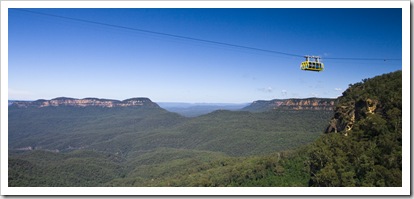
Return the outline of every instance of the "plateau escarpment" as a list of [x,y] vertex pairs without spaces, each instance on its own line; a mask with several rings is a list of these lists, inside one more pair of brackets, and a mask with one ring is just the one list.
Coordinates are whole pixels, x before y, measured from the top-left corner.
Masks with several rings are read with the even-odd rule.
[[104,99],[92,98],[77,99],[73,98],[59,97],[61,98],[57,98],[49,100],[24,101],[16,101],[12,102],[11,106],[14,107],[22,108],[35,107],[39,108],[46,107],[69,106],[78,107],[87,107],[91,106],[96,107],[105,107],[109,108],[118,107],[146,107],[159,108],[158,104],[154,103],[150,99],[146,98],[133,98],[121,101],[117,100]]
[[255,111],[281,110],[326,110],[330,111],[334,110],[337,99],[325,98],[307,98],[303,99],[276,99],[268,101],[263,100],[255,101],[252,104],[242,109],[244,110],[257,112]]

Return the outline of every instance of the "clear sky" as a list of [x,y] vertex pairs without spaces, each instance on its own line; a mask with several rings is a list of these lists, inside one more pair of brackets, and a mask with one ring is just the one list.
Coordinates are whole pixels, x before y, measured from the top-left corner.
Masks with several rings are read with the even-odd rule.
[[[402,69],[401,60],[380,60],[334,59],[335,58],[357,58],[402,59],[402,16],[401,9],[332,9],[168,9],[153,9],[26,9],[26,10],[96,22],[95,24],[28,12],[17,9],[9,9],[9,75],[9,99],[22,100],[50,99],[63,96],[77,98],[93,97],[123,100],[134,97],[147,97],[156,102],[182,102],[241,103],[264,100],[291,98],[324,97],[331,98],[338,97],[349,85],[374,76]],[[280,52],[295,55],[314,55],[321,56],[326,69],[322,72],[310,72],[300,70],[300,62],[305,61],[303,57],[253,50],[142,32],[131,29],[139,29],[180,36]],[[131,28],[127,29],[96,24],[102,23]]]

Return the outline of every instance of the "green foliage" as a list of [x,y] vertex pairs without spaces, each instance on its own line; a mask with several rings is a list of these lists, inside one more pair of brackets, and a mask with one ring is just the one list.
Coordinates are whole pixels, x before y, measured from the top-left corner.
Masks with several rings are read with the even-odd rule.
[[232,156],[240,156],[264,154],[281,150],[292,149],[315,140],[321,133],[332,112],[326,111],[275,111],[258,113],[254,113],[242,111],[215,111],[215,112],[192,119],[168,130],[168,132],[158,132],[141,139],[146,145],[135,145],[136,148],[148,148],[151,146],[158,146],[176,148],[184,148],[222,152]]
[[9,186],[122,186],[126,187],[135,186],[256,186],[306,186],[310,175],[304,164],[306,156],[303,150],[299,152],[291,151],[279,152],[261,156],[243,157],[230,157],[223,154],[206,151],[202,151],[164,148],[137,155],[126,159],[114,155],[90,151],[80,150],[67,153],[58,153],[43,151],[34,151],[11,154],[9,161]]
[[[264,155],[277,151],[295,148],[315,140],[321,133],[332,112],[328,111],[275,111],[256,113],[241,111],[218,111],[195,118],[186,118],[159,108],[134,108],[64,107],[31,108],[24,109],[13,107],[9,108],[9,186],[205,186],[209,183],[219,186],[303,186],[307,178],[303,177],[296,178],[295,170],[286,169],[283,164],[276,164],[274,158],[258,156],[246,158],[247,155]],[[201,181],[189,180],[193,176],[202,175]],[[300,183],[288,179],[301,179]]]
[[281,150],[292,149],[315,140],[321,133],[332,112],[328,111],[273,111],[257,113],[252,113],[244,111],[218,111],[195,118],[185,118],[158,108],[112,108],[90,107],[80,108],[72,107],[18,108],[11,107],[9,111],[9,149],[21,149],[30,147],[37,149],[56,150],[62,152],[80,149],[88,149],[117,154],[126,157],[131,153],[138,151],[153,150],[160,147],[205,150],[225,153],[232,156],[239,156],[263,154]]
[[[350,87],[339,100],[338,107],[346,105],[351,103],[355,104],[355,112],[356,118],[352,130],[342,133],[332,133],[321,136],[312,146],[309,152],[309,164],[311,175],[310,186],[402,186],[402,160],[402,128],[401,117],[402,109],[401,102],[402,90],[401,71],[396,72],[365,80]],[[372,106],[370,111],[364,102],[377,100],[377,104]]]
[[[334,116],[345,124],[353,119],[352,130],[348,131],[321,135],[333,113],[332,111],[313,111],[280,110],[261,112],[233,111],[219,111],[193,118],[186,118],[159,108],[142,108],[56,107],[20,109],[15,107],[9,107],[9,186],[192,186],[348,186],[401,186],[402,166],[402,134],[401,71],[369,79],[353,85],[340,97]],[[349,106],[354,108],[348,111]]]
[[[27,108],[21,108],[9,107],[9,148],[13,149],[20,148],[31,147],[37,149],[41,149],[65,151],[88,148],[95,149],[93,146],[99,144],[108,143],[120,136],[125,136],[125,142],[128,142],[129,135],[133,133],[137,135],[141,135],[162,128],[168,128],[186,119],[178,114],[171,113],[159,108],[144,108],[138,107],[116,108],[88,107],[63,107]],[[110,147],[112,152],[122,152],[125,146],[123,143],[116,143],[120,145]],[[97,150],[106,151],[109,149],[106,145]]]
[[[187,160],[179,159],[175,161],[168,162],[168,165],[163,165],[168,168],[167,174],[157,171],[158,175],[147,177],[148,181],[140,177],[113,180],[110,185],[123,186],[178,186],[182,187],[211,186],[221,187],[230,186],[307,186],[309,175],[304,164],[305,153],[300,154],[296,152],[281,152],[262,156],[246,157],[227,157],[215,158],[215,160],[197,162],[195,159]],[[145,171],[153,172],[155,170],[159,170],[158,164],[156,169],[147,168]],[[170,170],[181,170],[178,172],[170,172]]]
[[123,160],[122,158],[112,155],[89,151],[76,151],[66,154],[43,151],[31,151],[17,154],[10,154],[9,161],[9,186],[13,187],[16,186],[69,186],[73,187],[82,186],[98,186],[117,177],[124,175],[123,170],[119,165]]

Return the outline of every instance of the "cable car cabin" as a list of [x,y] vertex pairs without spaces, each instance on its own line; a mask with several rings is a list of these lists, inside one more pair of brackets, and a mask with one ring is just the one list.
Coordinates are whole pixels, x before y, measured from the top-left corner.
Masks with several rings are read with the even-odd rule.
[[[324,69],[324,65],[321,61],[320,63],[320,57],[316,56],[305,56],[306,60],[305,61],[301,63],[301,70],[315,71],[319,72],[323,70]],[[310,58],[313,58],[314,60],[315,61],[310,61]]]

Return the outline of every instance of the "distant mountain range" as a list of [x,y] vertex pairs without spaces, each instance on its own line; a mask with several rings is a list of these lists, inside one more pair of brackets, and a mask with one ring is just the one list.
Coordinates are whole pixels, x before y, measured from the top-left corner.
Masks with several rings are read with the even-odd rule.
[[90,98],[79,99],[63,97],[58,97],[60,98],[56,98],[49,100],[44,100],[42,99],[34,101],[15,101],[10,104],[10,101],[9,104],[11,106],[15,106],[20,108],[35,107],[41,108],[42,107],[46,107],[53,106],[51,107],[62,106],[86,107],[88,106],[107,107],[107,108],[118,107],[140,106],[149,107],[159,107],[158,105],[147,98],[133,98],[121,101],[117,100],[106,99]]
[[9,106],[22,108],[33,107],[37,107],[39,108],[53,106],[51,107],[62,106],[85,107],[91,106],[111,108],[116,107],[143,107],[162,108],[172,112],[178,113],[184,116],[191,117],[199,116],[205,114],[218,110],[238,110],[254,112],[258,112],[269,111],[277,109],[288,110],[326,110],[333,111],[337,100],[338,99],[324,98],[287,99],[276,99],[267,101],[263,100],[254,101],[254,102],[250,104],[246,103],[242,104],[224,103],[180,103],[162,102],[156,103],[151,101],[150,99],[141,97],[128,99],[122,101],[109,99],[88,98],[80,99],[62,97],[49,100],[23,101],[13,100],[9,100]]
[[249,103],[235,104],[237,103],[177,103],[163,102],[159,102],[158,105],[163,108],[171,112],[179,113],[181,115],[188,117],[194,117],[210,113],[214,111],[221,110],[240,110],[245,107],[249,105]]
[[31,102],[14,102],[9,108],[9,149],[20,151],[33,150],[38,149],[63,152],[78,149],[95,150],[126,155],[133,152],[141,152],[154,149],[159,147],[204,150],[225,153],[232,156],[253,155],[292,148],[312,141],[324,131],[334,111],[280,110],[258,112],[219,110],[199,116],[190,118],[165,110],[147,98],[135,98],[123,101],[88,98],[84,99],[58,98],[50,100],[38,100]]
[[242,110],[255,112],[259,112],[273,110],[277,109],[286,110],[327,110],[332,111],[334,110],[337,99],[331,98],[306,98],[304,99],[276,99],[268,101],[262,100],[256,101],[252,103],[248,106],[243,108]]

